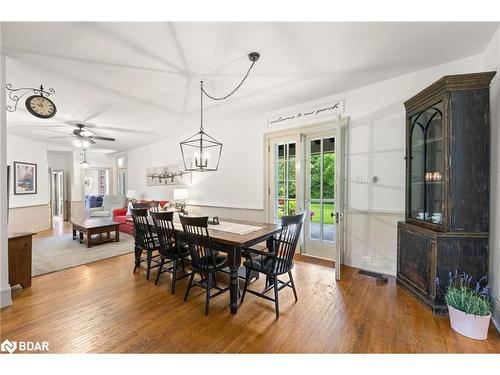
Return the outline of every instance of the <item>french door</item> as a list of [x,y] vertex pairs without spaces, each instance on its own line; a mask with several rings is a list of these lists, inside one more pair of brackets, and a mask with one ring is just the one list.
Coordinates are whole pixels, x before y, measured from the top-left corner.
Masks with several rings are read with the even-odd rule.
[[301,196],[301,186],[297,183],[300,172],[300,144],[298,136],[290,136],[290,137],[271,139],[268,146],[270,165],[269,164],[270,174],[269,189],[268,193],[270,202],[270,207],[271,211],[270,220],[276,223],[281,223],[281,216],[294,215],[302,211],[303,207],[300,200]]
[[335,259],[336,251],[337,229],[336,221],[337,217],[336,202],[336,177],[335,179],[336,154],[335,150],[336,138],[333,134],[322,134],[318,135],[305,137],[305,178],[306,182],[305,187],[305,206],[308,214],[305,229],[305,245],[304,252],[309,255],[331,260]]
[[[282,216],[295,214],[306,211],[306,220],[300,246],[301,253],[307,255],[336,261],[335,277],[340,280],[340,269],[344,245],[343,227],[344,191],[344,153],[343,148],[346,143],[346,133],[339,119],[319,131],[311,132],[298,131],[292,134],[267,138],[268,157],[267,202],[268,220],[279,224]],[[345,125],[347,121],[343,120]]]

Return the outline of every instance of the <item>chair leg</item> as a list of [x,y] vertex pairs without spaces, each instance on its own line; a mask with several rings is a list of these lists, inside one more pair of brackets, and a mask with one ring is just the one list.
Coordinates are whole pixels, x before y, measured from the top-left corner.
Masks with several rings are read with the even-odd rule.
[[193,279],[195,274],[194,270],[191,274],[188,285],[188,287],[185,294],[184,301],[187,301],[188,295],[191,288]]
[[160,265],[158,269],[157,275],[155,281],[155,285],[157,285],[159,280],[160,275],[164,264],[164,257],[162,256],[161,258]]
[[275,305],[276,319],[279,319],[279,297],[278,286],[278,282],[276,277],[273,278],[274,284],[274,289]]
[[205,315],[208,315],[209,310],[210,292],[212,280],[213,275],[212,273],[208,273],[207,282],[206,300],[205,311]]
[[135,264],[133,272],[134,274],[136,270],[139,267],[140,263],[140,259],[142,254],[142,250],[135,248]]
[[298,298],[293,278],[292,273],[290,270],[288,273],[290,279],[293,292],[294,293],[295,301],[298,301]]
[[185,261],[184,257],[181,258],[181,262],[182,270],[183,274],[185,274]]
[[244,300],[245,294],[247,290],[248,285],[251,273],[251,272],[247,267],[246,272],[246,277],[243,291],[240,302],[240,306],[242,304]]
[[147,275],[146,279],[149,280],[150,276],[151,267],[152,259],[152,251],[147,250]]
[[177,265],[177,261],[175,258],[173,261],[173,268],[172,279],[171,290],[171,294],[175,294],[176,280]]

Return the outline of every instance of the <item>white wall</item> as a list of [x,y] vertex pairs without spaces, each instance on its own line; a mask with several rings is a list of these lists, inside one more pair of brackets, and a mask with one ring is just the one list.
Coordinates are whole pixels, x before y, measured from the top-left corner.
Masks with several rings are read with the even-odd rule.
[[[12,181],[10,199],[10,208],[24,207],[48,204],[49,198],[48,173],[47,145],[44,143],[16,136],[9,134],[7,145],[7,163],[11,165],[12,175]],[[37,193],[26,195],[14,195],[14,176],[13,161],[33,163],[37,164]]]
[[[345,98],[345,116],[350,116],[347,173],[348,189],[347,237],[345,263],[353,266],[391,274],[396,272],[397,221],[404,219],[404,150],[405,112],[403,102],[444,75],[481,71],[482,57],[478,55],[398,77],[361,88],[325,97],[279,110],[285,113],[301,108],[313,107],[340,98]],[[205,115],[206,129],[211,135],[225,144],[219,172],[193,175],[193,184],[189,187],[190,195],[189,203],[201,203],[206,205],[263,209],[263,134],[268,132],[266,119],[277,112],[250,117],[224,118],[225,105]],[[195,117],[179,124],[178,136],[169,136],[160,142],[128,151],[129,188],[138,190],[144,197],[172,199],[173,187],[145,187],[145,168],[159,166],[180,160],[179,141],[197,131],[198,122]],[[378,183],[371,182],[374,175],[378,177]],[[363,259],[367,256],[372,258],[370,263]],[[292,127],[305,125],[296,122]],[[369,183],[362,182],[367,176]]]
[[497,70],[497,74],[493,79],[490,89],[491,138],[491,168],[490,217],[489,272],[490,282],[493,286],[492,293],[494,309],[493,318],[497,328],[500,329],[500,149],[500,47],[500,28],[499,28],[485,50],[483,57],[483,71]]

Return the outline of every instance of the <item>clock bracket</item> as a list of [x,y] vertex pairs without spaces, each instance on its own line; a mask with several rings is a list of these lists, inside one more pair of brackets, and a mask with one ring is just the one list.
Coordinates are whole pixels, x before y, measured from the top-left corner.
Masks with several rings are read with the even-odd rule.
[[55,93],[55,91],[52,87],[47,90],[41,84],[39,88],[13,88],[12,84],[7,84],[5,88],[9,91],[8,96],[12,103],[6,106],[6,110],[10,112],[15,112],[17,109],[18,103],[20,99],[29,93],[40,96],[49,98],[48,97]]

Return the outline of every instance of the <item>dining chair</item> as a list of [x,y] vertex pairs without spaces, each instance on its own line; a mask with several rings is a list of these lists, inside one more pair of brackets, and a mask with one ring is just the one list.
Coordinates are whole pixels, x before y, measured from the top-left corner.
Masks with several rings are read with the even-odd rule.
[[[190,273],[186,273],[185,268],[185,260],[189,255],[189,247],[186,242],[178,238],[177,233],[174,227],[173,218],[173,212],[156,212],[150,211],[150,215],[153,221],[159,244],[160,250],[160,263],[155,281],[156,286],[162,273],[167,272],[172,274],[171,290],[171,294],[175,294],[176,281],[185,277],[190,276]],[[181,277],[177,278],[177,273],[178,269],[183,275]]]
[[[148,209],[144,208],[132,208],[131,211],[134,227],[135,251],[135,262],[134,273],[143,261],[147,262],[147,280],[149,280],[151,269],[154,268],[159,267],[160,262],[158,261],[160,247],[156,236],[153,235],[151,226],[148,220]],[[142,258],[145,252],[146,258]],[[158,254],[154,254],[157,250]],[[155,265],[151,265],[154,261]]]
[[[305,218],[305,212],[300,214],[291,216],[283,216],[281,220],[282,229],[277,236],[272,241],[268,242],[268,247],[267,251],[263,251],[255,249],[246,249],[247,252],[254,256],[249,256],[245,262],[243,263],[246,269],[246,279],[240,303],[241,305],[244,300],[246,292],[250,293],[275,303],[276,320],[279,318],[279,291],[286,287],[291,287],[294,293],[295,301],[298,301],[297,294],[291,270],[294,266],[293,259]],[[252,271],[256,271],[266,276],[266,282],[264,290],[260,292],[248,289],[250,277]],[[277,277],[288,273],[289,280],[285,282]],[[271,289],[274,289],[274,299],[266,295]]]
[[[206,289],[205,315],[208,315],[210,299],[219,295],[229,290],[229,287],[223,288],[219,287],[215,281],[216,273],[227,267],[227,257],[221,254],[213,248],[208,231],[208,217],[191,217],[180,215],[180,218],[189,248],[191,259],[192,272],[189,281],[188,287],[186,291],[184,301],[187,301],[190,290],[193,284]],[[195,281],[194,277],[196,273],[200,273],[201,281]],[[219,290],[215,294],[211,295],[211,289]],[[204,273],[208,276],[206,278],[202,277]]]

